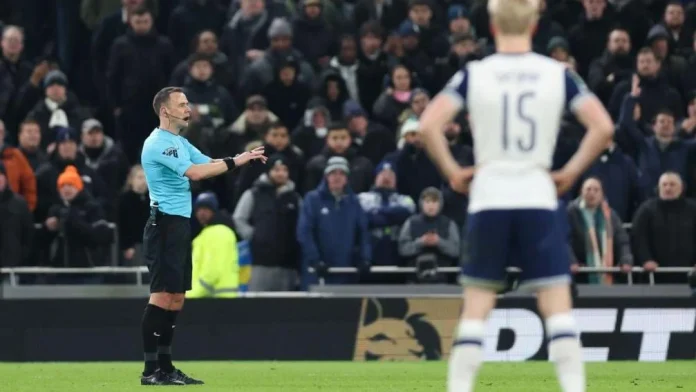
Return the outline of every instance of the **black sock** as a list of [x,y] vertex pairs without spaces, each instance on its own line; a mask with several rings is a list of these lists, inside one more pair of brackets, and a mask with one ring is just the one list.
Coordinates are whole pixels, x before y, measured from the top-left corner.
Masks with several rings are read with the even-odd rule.
[[171,346],[175,329],[176,321],[179,311],[167,311],[167,321],[158,340],[158,348],[157,346],[159,368],[165,372],[171,372],[175,370],[172,362],[172,355]]
[[152,304],[148,304],[145,309],[142,321],[142,332],[144,355],[145,365],[143,375],[149,375],[155,372],[158,367],[157,352],[158,340],[162,333],[163,327],[167,322],[167,311]]

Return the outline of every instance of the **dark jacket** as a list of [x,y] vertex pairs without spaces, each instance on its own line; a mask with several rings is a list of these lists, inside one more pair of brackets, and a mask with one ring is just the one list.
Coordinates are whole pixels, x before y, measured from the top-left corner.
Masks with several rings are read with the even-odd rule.
[[169,78],[175,64],[174,55],[174,49],[168,38],[158,34],[153,30],[149,34],[142,36],[135,35],[131,29],[126,34],[116,39],[110,51],[107,75],[109,98],[112,107],[116,107],[146,105],[151,106],[152,97],[162,88],[168,84]]
[[299,246],[296,236],[296,231],[301,203],[301,197],[295,190],[295,184],[291,181],[281,187],[276,187],[269,179],[265,173],[254,184],[252,188],[244,192],[235,210],[233,217],[237,231],[244,240],[249,240],[253,265],[299,269]]
[[611,18],[606,11],[604,16],[597,20],[588,20],[583,16],[579,24],[570,29],[568,36],[569,36],[570,51],[577,60],[579,74],[585,77],[587,76],[589,66],[593,58],[600,57],[606,46],[606,42],[613,25]]
[[[641,78],[640,84],[641,94],[638,98],[638,102],[641,107],[641,120],[644,122],[652,122],[655,116],[660,109],[665,108],[670,109],[675,115],[675,121],[684,115],[684,109],[681,98],[677,90],[670,86],[665,79],[659,77],[656,79],[651,79]],[[621,106],[625,97],[630,94],[631,88],[631,80],[629,79],[617,85],[610,99],[609,106],[610,113],[615,120],[618,119],[621,110]]]
[[[224,53],[220,52],[216,52],[212,57],[209,57],[214,69],[213,76],[213,80],[218,84],[227,88],[232,89],[236,87],[237,79],[240,76],[237,70]],[[190,63],[190,59],[185,59],[178,63],[172,72],[169,84],[173,86],[183,86],[189,77]]]
[[310,106],[305,113],[305,119],[309,118],[310,119],[315,115],[314,112],[317,111],[321,112],[325,119],[326,126],[322,129],[318,129],[312,125],[311,121],[302,121],[293,131],[291,137],[292,143],[302,150],[306,159],[310,159],[320,153],[324,148],[326,144],[325,140],[327,132],[327,128],[332,119],[328,111],[325,107],[320,106],[312,108]]
[[[44,151],[48,145],[55,141],[55,134],[53,129],[49,126],[52,113],[46,104],[45,99],[40,99],[35,105],[32,110],[28,113],[27,117],[35,120],[39,123],[41,131],[41,147]],[[82,122],[86,119],[89,114],[85,109],[80,106],[76,96],[72,93],[68,91],[66,101],[59,106],[59,109],[63,110],[67,117],[69,127],[76,129],[80,129]]]
[[[345,80],[341,76],[339,72],[332,68],[328,68],[321,76],[317,89],[317,94],[311,101],[313,106],[318,106],[327,107],[332,119],[341,119],[343,116],[343,110],[345,102],[350,98]],[[329,82],[335,82],[338,87],[339,93],[335,100],[330,99],[328,96],[328,86]]]
[[[588,85],[593,92],[600,98],[606,106],[609,102],[616,86],[622,82],[626,81],[631,82],[631,78],[634,71],[635,63],[635,59],[630,54],[622,55],[615,55],[605,50],[601,57],[594,59],[590,65],[588,75]],[[611,75],[615,75],[609,81],[608,78]]]
[[538,20],[535,33],[533,37],[533,42],[532,42],[534,51],[541,54],[546,54],[548,45],[550,40],[555,37],[565,37],[565,32],[562,26],[556,22],[546,13],[543,13]]
[[120,193],[118,201],[118,219],[117,223],[119,232],[119,244],[121,250],[125,250],[143,242],[143,231],[146,223],[150,215],[150,201],[148,191],[141,195],[130,190]]
[[183,0],[179,6],[174,9],[169,18],[169,25],[167,34],[177,51],[176,55],[178,59],[182,59],[186,57],[191,43],[196,34],[204,30],[212,30],[218,35],[220,34],[226,17],[224,8],[219,5],[217,1],[207,0],[202,4],[197,0]]
[[279,73],[276,73],[276,79],[263,89],[262,94],[266,99],[270,111],[277,115],[280,120],[289,130],[295,128],[303,119],[304,113],[311,96],[311,86],[307,83],[298,79],[299,72],[296,72],[295,81],[288,87],[280,81]]
[[429,158],[426,152],[409,144],[405,144],[402,150],[397,151],[393,161],[396,166],[397,182],[397,188],[400,194],[408,195],[414,200],[419,200],[421,192],[428,187],[434,187],[439,189],[444,182],[438,170]]
[[249,64],[246,57],[246,52],[253,49],[258,50],[265,50],[270,44],[267,33],[273,19],[268,10],[264,10],[261,15],[250,20],[245,20],[241,10],[235,13],[228,24],[224,26],[223,33],[220,42],[220,50],[226,54],[234,68],[241,75]]
[[[350,188],[356,192],[363,192],[369,190],[373,182],[374,174],[374,166],[367,158],[357,155],[354,150],[350,149],[342,156],[349,162],[350,169],[349,180]],[[308,162],[306,167],[304,185],[303,189],[305,193],[312,191],[323,182],[324,172],[329,158],[333,156],[341,156],[332,152],[327,148],[321,154],[314,157]]]
[[366,157],[375,166],[381,162],[386,155],[396,150],[396,144],[394,134],[378,123],[369,121],[367,127],[366,135],[362,137],[352,131],[352,136],[353,146],[359,155]]
[[617,146],[612,150],[606,150],[585,173],[582,177],[576,184],[578,189],[575,194],[579,194],[580,188],[585,179],[592,177],[597,177],[601,182],[605,198],[610,206],[618,215],[622,221],[630,221],[633,214],[643,200],[643,192],[640,185],[638,169],[632,159],[623,153],[621,149]]
[[293,22],[293,46],[303,54],[306,60],[316,68],[318,68],[318,60],[323,57],[332,56],[337,52],[337,41],[333,29],[329,26],[327,21],[320,15],[315,19],[310,19],[306,17],[304,10],[300,10],[297,16]]
[[[633,247],[636,263],[641,265],[650,260],[657,262],[660,266],[673,267],[693,267],[696,263],[696,204],[692,201],[683,198],[669,201],[654,198],[645,202],[637,211],[633,221],[632,232]],[[655,274],[656,282],[667,283],[680,283],[686,281],[685,276],[679,275],[665,275]]]
[[258,59],[249,65],[245,70],[241,79],[237,99],[241,101],[254,94],[260,94],[268,84],[272,83],[275,78],[281,63],[285,61],[290,54],[295,58],[299,65],[300,72],[298,78],[300,81],[310,84],[314,79],[314,72],[312,66],[305,60],[303,55],[298,51],[293,49],[289,52],[280,53],[268,48],[262,58]]
[[117,39],[125,34],[128,29],[128,23],[123,21],[122,10],[120,7],[119,10],[101,21],[92,36],[92,45],[90,53],[92,61],[91,62],[93,69],[94,85],[99,91],[101,99],[106,103],[107,95],[107,81],[106,76],[111,49],[113,44]]
[[62,202],[52,205],[46,217],[56,217],[59,221],[59,228],[50,249],[50,264],[54,267],[92,267],[106,264],[107,260],[100,256],[98,248],[108,245],[113,239],[113,234],[107,225],[104,214],[99,204],[85,192],[81,192],[68,206]]
[[[299,148],[291,144],[284,151],[278,151],[268,144],[264,144],[264,154],[269,157],[278,154],[282,156],[284,160],[283,163],[288,167],[290,178],[295,184],[300,184],[304,176],[305,161],[304,156]],[[262,163],[252,161],[240,169],[239,176],[235,185],[234,196],[234,200],[237,201],[245,191],[250,190],[259,177],[268,171],[268,167]]]
[[374,59],[366,57],[360,50],[359,55],[359,66],[357,72],[359,99],[361,106],[374,115],[373,108],[384,87],[383,84],[384,77],[388,74],[391,60],[386,53],[380,52]]
[[29,151],[25,149],[20,147],[20,150],[24,155],[28,161],[34,172],[43,164],[48,162],[48,156],[43,149],[40,148],[35,151]]
[[372,20],[378,20],[381,26],[387,31],[394,31],[408,15],[408,5],[406,1],[402,0],[396,0],[389,2],[383,2],[382,13],[379,19],[377,17],[376,4],[374,0],[361,0],[356,3],[353,15],[353,25],[357,30],[365,23]]
[[87,149],[82,143],[79,148],[79,152],[85,157],[85,165],[94,171],[100,176],[107,188],[110,195],[117,194],[125,182],[129,168],[129,164],[125,155],[120,146],[114,142],[111,137],[105,135],[103,148],[97,149]]
[[392,94],[388,94],[385,90],[379,97],[374,104],[372,112],[375,120],[382,124],[390,130],[396,130],[399,126],[399,117],[402,113],[404,111],[410,107],[410,101],[400,102],[395,99]]
[[34,234],[34,230],[32,216],[25,201],[8,188],[0,194],[0,256],[0,266],[4,267],[25,266],[29,264],[29,259],[32,254],[32,247]]
[[[342,197],[336,198],[329,190],[324,179],[319,187],[306,195],[303,202],[297,228],[297,238],[300,244],[302,264],[302,284],[304,288],[316,281],[316,276],[308,273],[307,269],[321,261],[330,267],[337,267],[354,266],[358,263],[372,260],[368,226],[366,216],[355,193],[347,186]],[[354,275],[330,275],[324,280],[328,283],[335,283],[356,282],[358,278]]]
[[235,104],[233,98],[226,89],[212,79],[204,82],[199,81],[188,77],[183,87],[188,100],[192,106],[199,105],[208,105],[208,113],[200,115],[202,119],[198,120],[208,126],[215,128],[231,124],[239,115],[240,113]]

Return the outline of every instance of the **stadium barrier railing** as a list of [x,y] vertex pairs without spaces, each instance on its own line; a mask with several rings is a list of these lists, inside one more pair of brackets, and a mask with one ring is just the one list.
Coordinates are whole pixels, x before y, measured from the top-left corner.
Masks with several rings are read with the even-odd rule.
[[[9,285],[14,286],[19,285],[18,275],[68,274],[136,274],[136,285],[143,285],[143,276],[148,273],[147,267],[143,266],[136,267],[107,267],[73,268],[33,267],[10,267],[0,268],[0,274],[9,276]],[[416,272],[416,267],[380,266],[373,266],[369,272],[377,274],[412,274]],[[695,270],[691,267],[658,267],[657,270],[648,272],[649,276],[649,285],[655,285],[654,274],[689,274]],[[621,269],[617,267],[580,267],[577,273],[622,273]],[[353,274],[358,273],[358,269],[354,267],[330,267],[329,274]],[[460,272],[460,267],[440,267],[437,271],[447,274],[455,274]],[[632,267],[631,273],[642,273],[647,272],[643,267]],[[633,285],[632,274],[628,274],[628,285]],[[519,272],[519,268],[509,268],[508,272]],[[308,268],[309,272],[314,272],[313,268]],[[320,280],[320,286],[324,281]]]
[[[117,267],[120,259],[119,254],[119,235],[118,226],[113,222],[106,222],[107,227],[112,231],[113,240],[109,246],[109,259],[108,264],[114,267]],[[34,230],[37,231],[43,230],[43,225],[40,223],[34,223]]]

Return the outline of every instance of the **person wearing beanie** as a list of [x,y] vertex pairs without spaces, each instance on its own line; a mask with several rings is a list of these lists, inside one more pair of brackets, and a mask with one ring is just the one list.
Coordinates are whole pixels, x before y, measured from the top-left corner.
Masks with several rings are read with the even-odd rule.
[[546,53],[551,57],[558,61],[563,62],[567,61],[570,56],[570,48],[568,43],[566,39],[561,36],[555,36],[550,39],[546,47]]
[[[323,278],[326,284],[355,283],[361,280],[359,275],[336,275],[330,273],[329,268],[353,266],[358,268],[364,278],[369,271],[372,258],[367,218],[356,195],[348,184],[349,164],[345,158],[336,156],[329,159],[324,171],[325,175],[319,187],[305,195],[297,227],[297,239],[300,245],[302,258],[301,279],[303,289],[307,289],[309,285],[316,283],[318,278]],[[315,270],[311,273],[307,270],[311,267]]]
[[59,70],[51,70],[43,79],[42,84],[44,95],[44,99],[38,101],[25,118],[35,119],[39,124],[42,131],[42,137],[46,140],[51,140],[54,136],[50,131],[56,127],[79,127],[86,116],[86,110],[80,106],[76,96],[72,93],[68,91],[68,80],[64,73]]
[[658,23],[650,29],[647,36],[646,45],[652,48],[657,58],[661,63],[660,74],[665,76],[671,85],[677,87],[682,85],[685,72],[687,71],[687,61],[683,56],[675,54],[676,48],[670,46],[672,43],[672,38],[666,27]]
[[397,149],[395,139],[392,133],[379,123],[370,120],[367,113],[357,102],[349,100],[344,105],[344,119],[352,138],[352,146],[358,154],[367,158],[370,162],[374,164],[379,162],[389,153]]
[[276,18],[271,24],[268,30],[268,36],[270,40],[270,45],[261,57],[253,61],[244,71],[240,81],[240,85],[238,97],[240,100],[255,94],[260,94],[276,77],[280,65],[289,55],[293,56],[298,64],[299,71],[297,76],[300,81],[311,84],[315,76],[314,69],[301,52],[293,48],[293,32],[290,24],[285,18]]
[[[376,177],[372,190],[358,194],[361,206],[367,216],[368,224],[370,228],[372,253],[375,265],[402,265],[398,251],[398,234],[401,227],[408,217],[415,213],[416,206],[411,197],[397,193],[396,180],[396,169],[393,163],[386,161],[381,161],[375,171]],[[403,283],[403,277],[391,277],[383,275],[377,275],[371,281],[375,283]]]
[[350,133],[345,124],[341,122],[335,122],[329,126],[326,138],[326,146],[322,153],[312,158],[307,164],[305,172],[304,189],[305,193],[317,188],[326,174],[326,169],[332,157],[342,157],[350,168],[349,179],[351,187],[354,192],[362,192],[368,190],[372,184],[373,176],[373,164],[366,158],[357,154],[357,152],[351,146],[352,142]]
[[428,187],[420,194],[420,213],[407,219],[401,229],[399,236],[399,254],[406,259],[408,264],[416,267],[416,282],[440,282],[445,279],[437,273],[437,268],[441,267],[457,265],[460,254],[460,238],[459,231],[455,223],[441,213],[443,205],[442,193],[436,188]]
[[202,385],[203,381],[193,379],[173,366],[171,348],[176,320],[183,306],[186,292],[192,288],[192,265],[191,230],[192,203],[191,182],[212,178],[231,171],[252,161],[266,162],[262,147],[230,157],[213,159],[203,154],[180,134],[189,124],[192,114],[187,98],[182,89],[175,87],[165,87],[155,94],[151,106],[159,119],[159,126],[152,131],[142,147],[141,159],[151,199],[150,217],[144,228],[143,243],[146,262],[153,278],[150,283],[150,296],[141,321],[142,340],[144,355],[144,367],[141,377],[141,385]]
[[29,260],[32,255],[32,242],[34,230],[32,216],[27,204],[21,196],[14,193],[9,185],[7,175],[7,169],[0,160],[0,256],[0,267],[15,267],[28,265]]
[[83,122],[81,128],[81,143],[78,149],[85,159],[85,165],[98,173],[103,180],[108,190],[108,193],[112,195],[118,193],[126,180],[129,169],[127,158],[120,146],[109,136],[105,134],[103,124],[94,117]]
[[219,211],[219,201],[214,192],[203,192],[195,199],[194,208],[195,221],[201,227],[200,232],[195,235],[192,244],[192,257],[193,265],[191,290],[186,293],[186,298],[235,298],[239,290],[240,278],[240,269],[237,251],[237,238],[232,227],[232,223],[227,215]]
[[[110,245],[114,239],[112,230],[108,227],[103,210],[100,206],[85,189],[85,185],[81,174],[75,166],[69,164],[58,177],[54,185],[58,192],[60,200],[51,206],[43,225],[49,233],[53,234],[51,247],[56,250],[50,254],[50,265],[54,267],[74,267],[81,268],[97,266],[102,257],[100,255],[104,248]],[[88,283],[97,284],[101,283],[101,278],[87,277],[83,275],[57,275],[52,283],[61,284],[84,284]]]
[[296,190],[294,182],[290,179],[288,162],[283,154],[275,154],[270,156],[266,167],[267,171],[257,179],[251,189],[246,190],[242,195],[233,214],[235,225],[242,239],[249,241],[252,261],[252,268],[249,291],[255,292],[278,291],[294,291],[299,269],[298,261],[299,255],[299,248],[296,238],[296,231],[301,204],[301,197]]
[[5,123],[0,119],[0,163],[4,165],[6,172],[6,178],[10,187],[14,193],[24,198],[28,205],[31,211],[35,210],[37,203],[37,185],[34,171],[29,162],[20,149],[4,144],[6,134]]

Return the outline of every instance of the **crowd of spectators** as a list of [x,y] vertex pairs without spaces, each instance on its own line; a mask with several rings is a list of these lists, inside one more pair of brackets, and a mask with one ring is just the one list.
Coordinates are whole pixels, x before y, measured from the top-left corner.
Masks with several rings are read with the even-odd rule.
[[[228,175],[192,184],[195,234],[220,224],[233,231],[220,234],[226,243],[248,241],[252,258],[252,289],[285,291],[321,278],[328,282],[446,282],[455,277],[439,274],[436,267],[457,265],[465,255],[466,197],[451,191],[427,156],[420,141],[418,119],[431,98],[461,66],[494,53],[485,0],[87,0],[77,1],[7,0],[0,10],[2,30],[0,67],[0,266],[51,266],[142,265],[141,234],[148,212],[148,192],[139,163],[142,143],[158,122],[151,105],[155,92],[168,85],[183,86],[194,111],[184,136],[210,157],[230,156],[263,144],[270,159],[266,165],[254,164]],[[688,0],[541,0],[540,19],[534,38],[534,52],[557,59],[578,72],[608,108],[617,125],[615,139],[565,199],[560,213],[569,223],[568,247],[575,271],[580,265],[654,268],[696,265],[696,116],[696,2]],[[454,156],[463,165],[475,164],[467,115],[465,110],[444,130]],[[584,130],[571,115],[566,115],[558,139],[553,168],[562,166],[577,149]],[[374,276],[369,269],[377,265],[417,266],[414,276]],[[606,284],[627,279],[625,274],[594,274],[577,278],[591,283]],[[327,267],[356,266],[359,274],[326,275]],[[685,276],[659,274],[657,282],[686,282]],[[110,260],[109,244],[118,244],[117,260]]]

